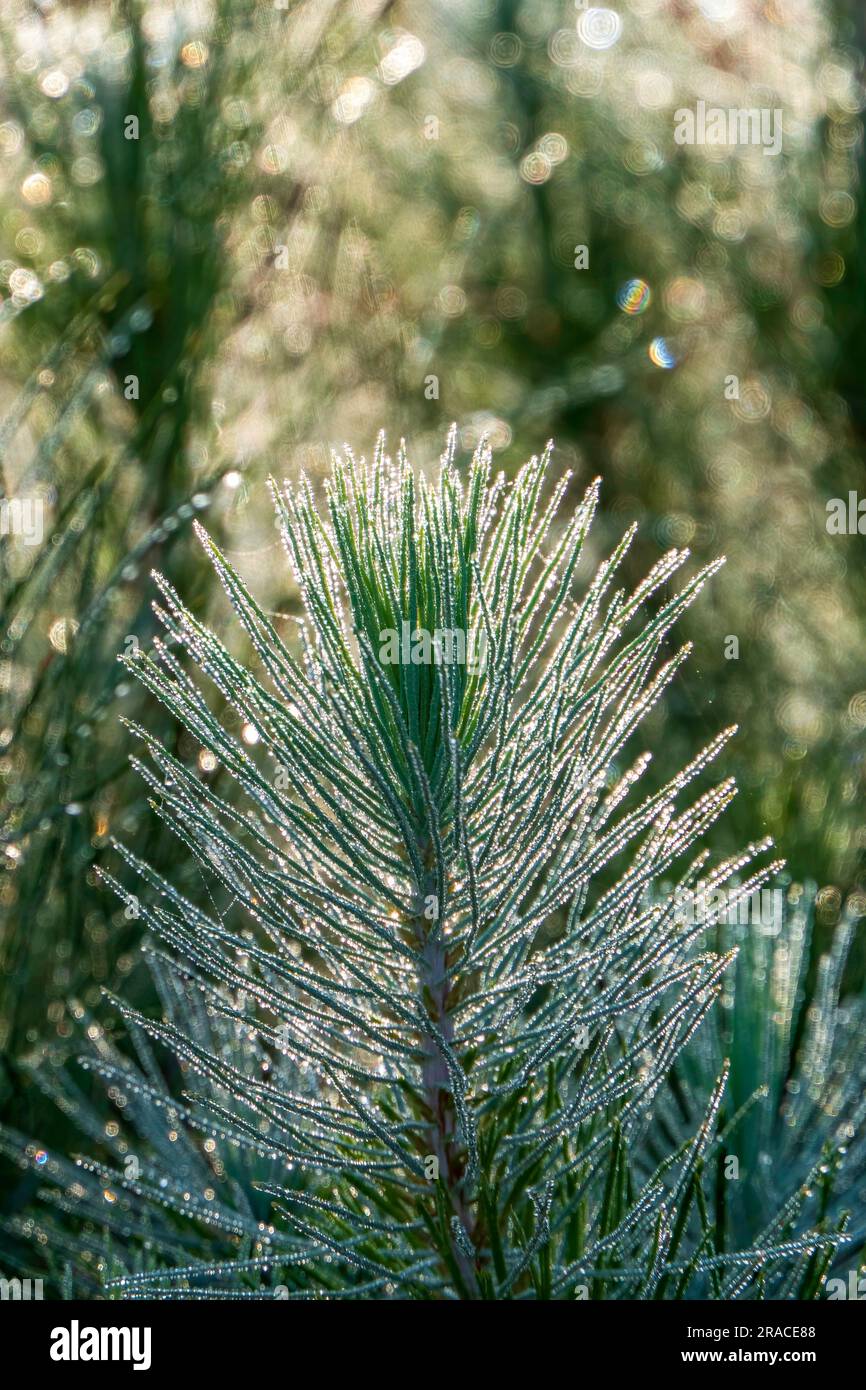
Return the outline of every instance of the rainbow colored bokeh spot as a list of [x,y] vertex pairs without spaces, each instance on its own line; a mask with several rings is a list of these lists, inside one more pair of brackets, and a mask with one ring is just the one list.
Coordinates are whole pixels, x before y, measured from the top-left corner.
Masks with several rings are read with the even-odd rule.
[[635,316],[644,312],[651,300],[651,290],[647,282],[639,278],[633,278],[624,283],[620,288],[616,297],[619,308],[625,313],[631,316]]
[[651,360],[656,366],[668,370],[673,369],[677,363],[677,358],[670,345],[664,337],[655,337],[648,347],[648,354]]

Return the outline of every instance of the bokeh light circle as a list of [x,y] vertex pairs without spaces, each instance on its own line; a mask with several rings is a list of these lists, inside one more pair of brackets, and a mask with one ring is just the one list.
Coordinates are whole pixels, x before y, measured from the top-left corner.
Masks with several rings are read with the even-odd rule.
[[578,35],[586,46],[596,50],[604,50],[610,48],[618,41],[622,30],[622,20],[616,11],[603,7],[592,7],[583,12],[577,22]]
[[490,45],[490,56],[496,65],[502,67],[513,67],[518,61],[522,51],[522,44],[520,39],[516,34],[509,32],[499,32],[493,38]]
[[648,354],[651,360],[657,367],[667,370],[673,369],[677,364],[677,358],[672,348],[664,337],[655,337],[648,347]]
[[625,313],[631,316],[640,315],[645,311],[651,300],[651,293],[650,286],[643,280],[639,278],[633,278],[624,283],[620,288],[616,297],[619,308]]

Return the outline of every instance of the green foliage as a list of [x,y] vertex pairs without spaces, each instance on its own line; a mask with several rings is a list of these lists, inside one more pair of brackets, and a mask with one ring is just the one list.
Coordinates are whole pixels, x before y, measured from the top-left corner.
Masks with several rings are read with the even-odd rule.
[[[38,17],[23,0],[10,0],[4,11],[0,347],[4,494],[42,497],[49,522],[39,551],[1,543],[3,840],[14,852],[1,902],[0,1043],[14,1057],[37,1038],[53,1037],[69,990],[95,1005],[99,984],[127,978],[129,933],[121,913],[107,914],[90,869],[117,827],[167,872],[182,872],[149,826],[114,730],[130,692],[118,694],[112,657],[129,636],[150,640],[145,571],[155,563],[197,604],[206,578],[188,543],[190,507],[209,497],[209,527],[221,541],[226,509],[237,549],[253,553],[263,603],[286,610],[296,598],[267,558],[273,535],[258,483],[271,467],[323,466],[326,440],[357,436],[383,418],[398,419],[424,453],[456,417],[469,444],[486,428],[496,449],[552,435],[578,477],[607,477],[596,543],[611,543],[623,515],[646,523],[625,564],[632,584],[670,542],[732,559],[713,591],[714,624],[684,617],[719,723],[744,722],[745,736],[721,754],[747,794],[726,820],[729,849],[758,827],[781,842],[797,876],[857,889],[862,836],[857,807],[862,778],[860,540],[825,536],[824,501],[858,485],[862,413],[856,365],[861,280],[857,252],[862,143],[855,138],[862,18],[848,0],[782,36],[771,16],[755,16],[747,49],[738,23],[730,47],[707,44],[715,26],[695,7],[672,28],[666,9],[631,17],[613,48],[599,52],[580,40],[572,4],[468,3],[442,23],[428,4],[275,8],[269,0],[220,0],[207,15],[176,4],[57,5]],[[781,159],[673,146],[671,112],[699,96],[749,102],[755,80],[797,114]],[[672,773],[709,729],[704,699],[685,681],[653,718],[651,737]],[[652,290],[645,314],[623,315],[615,293],[636,275]],[[678,366],[662,371],[647,353],[656,336],[671,343]],[[741,400],[724,398],[724,371],[740,376]],[[740,660],[724,659],[727,634],[739,635]],[[575,269],[576,245],[589,246],[589,268]]]
[[[0,831],[11,875],[0,901],[0,1048],[12,1057],[56,1028],[70,990],[95,1004],[100,984],[123,981],[130,970],[128,921],[108,906],[91,871],[114,825],[136,835],[154,861],[167,865],[118,738],[118,711],[138,709],[131,686],[117,678],[116,653],[153,636],[147,572],[156,563],[196,597],[205,576],[189,537],[191,516],[210,507],[219,532],[218,485],[235,460],[220,447],[219,342],[248,319],[250,306],[233,247],[255,188],[253,153],[263,139],[263,119],[251,81],[275,42],[293,33],[288,16],[246,0],[221,0],[207,25],[175,12],[167,28],[133,0],[90,17],[93,31],[75,29],[79,77],[71,81],[64,66],[70,39],[58,15],[46,19],[44,43],[56,66],[13,61],[27,39],[5,15],[4,106],[16,200],[0,231],[4,275],[29,277],[2,304],[4,374],[14,388],[0,428],[0,492],[37,501],[45,516],[39,548],[0,542],[0,737],[5,785]],[[278,71],[287,103],[304,99],[298,55]],[[45,73],[65,85],[53,101],[46,94]],[[310,32],[304,57],[311,59],[322,36]]]
[[[782,912],[773,920],[736,921],[746,913],[722,914],[708,935],[716,950],[737,950],[737,963],[725,983],[720,1005],[679,1064],[674,1077],[674,1104],[658,1108],[662,1132],[697,1119],[702,1097],[725,1058],[730,1058],[730,1081],[721,1118],[724,1134],[710,1209],[715,1226],[738,1244],[753,1241],[774,1215],[782,1175],[789,1190],[812,1188],[822,1219],[840,1228],[844,1225],[855,1252],[866,1240],[864,1213],[866,1047],[864,1043],[864,995],[843,995],[843,983],[856,924],[849,919],[839,924],[825,953],[815,951],[815,886],[790,885]],[[736,1159],[736,1179],[724,1179],[725,1163]]]
[[[102,986],[248,1073],[288,1065],[264,1040],[194,1009],[195,979],[135,953],[142,904],[106,895],[96,873],[115,835],[187,899],[244,933],[237,894],[197,860],[146,803],[139,777],[129,774],[120,711],[143,726],[239,817],[247,794],[228,764],[116,666],[116,653],[153,641],[148,568],[158,566],[202,624],[222,625],[221,594],[190,537],[201,512],[222,556],[236,561],[294,656],[298,585],[281,565],[263,481],[270,470],[325,472],[328,440],[357,437],[389,417],[429,456],[453,417],[470,449],[483,431],[504,460],[552,433],[574,478],[563,495],[570,505],[600,471],[605,495],[575,575],[584,578],[634,517],[642,528],[618,563],[632,592],[668,545],[691,546],[698,568],[720,552],[730,559],[700,606],[679,615],[697,657],[644,717],[643,740],[655,756],[643,779],[657,795],[720,725],[742,724],[714,765],[742,787],[713,841],[727,855],[752,834],[773,834],[797,879],[823,884],[813,922],[768,944],[720,927],[700,949],[742,948],[716,1010],[658,1088],[640,1140],[625,1121],[588,1183],[579,1224],[592,1235],[698,1127],[726,1057],[732,1066],[718,1121],[749,1180],[721,1186],[715,1138],[670,1243],[695,1242],[707,1221],[717,1250],[755,1245],[789,1196],[813,1185],[785,1236],[862,1208],[856,985],[863,979],[863,939],[846,940],[863,907],[862,538],[826,535],[824,502],[861,486],[864,419],[858,355],[863,305],[863,7],[844,0],[784,28],[769,11],[720,26],[695,5],[672,21],[666,7],[632,12],[609,50],[585,44],[572,0],[373,4],[220,0],[211,8],[123,0],[42,7],[6,0],[0,61],[0,493],[40,499],[47,524],[39,547],[0,534],[0,1105],[15,1129],[9,1152],[27,1167],[5,1210],[19,1237],[50,1230],[47,1248],[88,1295],[109,1275],[240,1256],[268,1259],[258,1242],[270,1202],[252,1183],[285,1183],[284,1161],[226,1143],[210,1158],[175,1105],[183,1073],[160,1045],[147,1063],[143,1028],[130,1019],[128,1043],[95,1021]],[[392,792],[406,817],[427,785],[459,891],[468,892],[439,715],[453,701],[451,733],[464,748],[489,674],[451,667],[445,691],[433,667],[382,665],[366,699],[402,720],[427,784],[395,734],[376,751],[394,761]],[[402,623],[401,564],[378,535],[373,504],[364,533],[341,521],[322,562],[330,583],[337,556],[371,652],[347,645],[361,679],[377,664],[381,624]],[[756,88],[784,110],[784,154],[674,146],[671,113],[697,99],[754,106]],[[110,1053],[132,1095],[118,1119],[96,1081],[75,1079],[66,1062],[85,1024],[101,1065]],[[426,549],[423,530],[413,562],[417,621],[436,626],[436,564],[462,557]],[[498,1280],[510,1256],[498,1233],[496,1191],[479,1185],[476,1202]],[[100,1146],[94,1172],[66,1164],[77,1124]],[[208,738],[236,717],[221,686],[207,695]],[[220,1217],[201,1227],[182,1213],[210,1182]],[[532,958],[570,929],[568,903],[551,910]],[[644,313],[624,314],[616,294],[634,276],[649,287]],[[37,1181],[52,1180],[59,1214],[35,1217],[29,1201]],[[148,1174],[137,1193],[111,1176],[131,1154]],[[419,844],[426,895],[436,899],[437,846]],[[192,1156],[174,1168],[162,1116],[168,1113]],[[233,659],[248,666],[252,643],[239,623],[225,638]],[[852,1124],[844,1165],[809,1178]],[[274,750],[263,736],[239,751],[257,767]],[[311,747],[302,754],[315,814],[319,770]],[[46,1165],[35,1164],[22,1132],[42,1134]],[[648,349],[661,336],[677,365],[665,370]],[[616,883],[614,860],[598,866],[597,895]],[[550,1288],[541,1253],[523,1277]],[[308,805],[283,772],[271,789]],[[315,1287],[272,1264],[270,1282]],[[223,1287],[258,1292],[254,1268]],[[325,751],[353,776],[339,735]],[[779,982],[778,1007],[767,1013],[763,980]],[[685,1272],[659,1278],[663,1297],[677,1293]],[[451,605],[476,602],[475,574]],[[720,1271],[689,1286],[718,1293]],[[739,399],[721,390],[729,371],[739,378]],[[111,1258],[96,1230],[110,1217]],[[338,661],[339,691],[357,683]]]
[[[196,571],[176,558],[174,541],[194,512],[207,505],[220,470],[194,449],[192,430],[201,423],[201,380],[212,357],[215,307],[226,285],[225,222],[243,187],[243,174],[230,159],[231,133],[212,119],[241,47],[215,46],[213,61],[203,73],[184,68],[178,52],[156,86],[147,79],[154,55],[132,7],[121,7],[128,24],[115,30],[114,42],[96,52],[64,100],[62,121],[46,108],[32,70],[11,72],[5,102],[28,136],[28,155],[52,194],[41,215],[29,267],[41,293],[11,321],[26,377],[2,429],[13,467],[3,492],[39,496],[46,513],[46,536],[32,563],[8,576],[3,595],[4,656],[15,673],[2,694],[5,749],[15,772],[4,810],[4,840],[26,849],[6,913],[0,1018],[5,1045],[15,1054],[35,1021],[43,1027],[45,1002],[113,969],[123,943],[88,872],[110,817],[123,805],[130,829],[137,819],[128,786],[118,785],[124,760],[113,733],[120,698],[114,658],[121,645],[148,639],[152,623],[139,575],[156,559],[192,587]],[[33,428],[39,441],[29,455],[19,447]],[[164,105],[174,101],[178,118],[168,123]]]
[[[729,1064],[703,1093],[698,1127],[649,1164],[646,1137],[676,1065],[711,1009],[732,956],[704,948],[705,921],[685,927],[660,882],[673,869],[688,892],[708,861],[695,845],[734,795],[729,782],[687,795],[733,731],[722,733],[675,778],[641,799],[636,790],[650,759],[622,762],[624,747],[688,655],[659,659],[667,635],[709,577],[699,571],[647,616],[644,605],[683,567],[685,555],[671,551],[633,591],[614,586],[633,532],[576,588],[598,489],[594,483],[565,524],[556,524],[567,477],[545,498],[549,452],[526,465],[511,484],[490,477],[490,452],[480,447],[464,479],[451,439],[435,483],[387,457],[381,440],[371,464],[336,458],[323,517],[305,480],[273,491],[304,607],[299,650],[286,641],[205,532],[200,536],[257,656],[256,671],[240,663],[161,578],[163,639],[127,664],[236,783],[241,799],[227,799],[141,727],[149,759],[138,767],[151,789],[154,810],[198,862],[209,888],[202,907],[157,874],[129,847],[117,847],[145,885],[136,895],[104,875],[153,933],[160,980],[176,1001],[160,1020],[115,1001],[141,1050],[146,1034],[181,1061],[185,1095],[169,1101],[147,1052],[138,1051],[147,1082],[107,1052],[95,1066],[137,1117],[168,1113],[173,1135],[197,1129],[249,1175],[267,1158],[277,1172],[253,1186],[274,1200],[252,1255],[248,1215],[236,1261],[204,1256],[155,1221],[145,1261],[136,1248],[100,1252],[110,1287],[132,1296],[224,1294],[424,1298],[743,1297],[807,1291],[815,1258],[831,1257],[843,1236],[822,1219],[810,1230],[809,1193],[794,1189],[747,1249],[720,1241],[707,1182],[717,1155]],[[89,1163],[74,1198],[94,1215],[97,1179],[128,1242],[155,1197],[186,1216],[195,1208],[227,1231],[226,1204],[167,1162],[165,1141],[133,1178]],[[482,670],[447,661],[390,664],[378,650],[384,634],[426,621],[439,631],[484,631],[488,652]],[[761,842],[710,870],[706,881],[747,897],[775,870]],[[217,692],[226,715],[213,714],[206,686]],[[69,1176],[63,1160],[52,1159],[55,1181]]]

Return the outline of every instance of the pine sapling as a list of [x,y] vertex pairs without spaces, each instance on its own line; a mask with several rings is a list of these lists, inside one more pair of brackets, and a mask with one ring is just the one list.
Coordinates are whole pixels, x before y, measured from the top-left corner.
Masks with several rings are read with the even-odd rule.
[[[173,1109],[174,1124],[201,1134],[218,1164],[229,1151],[269,1159],[276,1175],[257,1187],[273,1205],[255,1257],[180,1263],[168,1252],[149,1270],[131,1260],[115,1288],[126,1294],[253,1294],[295,1297],[528,1298],[752,1297],[783,1286],[805,1261],[840,1244],[839,1233],[804,1229],[795,1201],[750,1249],[729,1249],[708,1218],[707,1173],[714,1169],[727,1066],[707,1086],[697,1127],[651,1162],[646,1141],[673,1068],[712,1007],[732,954],[705,948],[706,923],[684,924],[674,899],[698,883],[751,895],[776,869],[764,841],[713,867],[700,841],[735,793],[731,781],[693,790],[734,731],[724,730],[668,783],[642,792],[650,755],[625,758],[630,739],[680,669],[688,648],[666,655],[669,632],[717,567],[712,565],[670,589],[689,556],[671,550],[632,591],[616,585],[633,527],[587,580],[580,575],[599,482],[561,519],[570,477],[549,484],[550,448],[510,481],[493,476],[486,445],[462,468],[453,431],[434,482],[378,444],[372,461],[335,457],[322,510],[307,479],[271,488],[303,610],[294,632],[263,610],[204,530],[197,529],[255,657],[245,666],[158,575],[163,640],[126,661],[222,771],[219,785],[136,727],[148,759],[135,763],[151,790],[153,808],[199,863],[209,891],[194,903],[121,843],[116,848],[144,883],[135,893],[105,874],[125,902],[135,901],[165,974],[201,1001],[210,1025],[173,1013],[156,1022],[120,1004],[134,1034],[166,1045],[182,1064],[187,1088]],[[117,1173],[115,1189],[128,1208],[143,1200],[143,1185]]]

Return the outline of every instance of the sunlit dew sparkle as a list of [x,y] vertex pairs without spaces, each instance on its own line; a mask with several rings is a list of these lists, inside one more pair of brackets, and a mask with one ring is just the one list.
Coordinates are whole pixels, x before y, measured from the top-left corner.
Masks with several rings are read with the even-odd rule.
[[68,617],[61,617],[51,623],[48,634],[49,640],[53,648],[61,653],[66,653],[72,639],[78,631],[79,624],[75,619]]
[[622,311],[631,316],[642,314],[648,306],[651,300],[651,291],[648,284],[640,278],[633,278],[623,284],[617,293],[617,304]]
[[426,54],[424,44],[414,35],[407,33],[400,35],[380,64],[379,71],[382,81],[387,85],[396,85],[423,64]]
[[59,100],[69,89],[69,79],[66,73],[60,68],[54,68],[44,72],[39,79],[39,85],[43,93],[50,98]]
[[550,159],[540,151],[533,151],[522,160],[520,167],[521,177],[528,183],[538,185],[546,182],[552,172],[552,165]]
[[697,0],[698,6],[705,18],[711,21],[720,23],[737,18],[739,9],[738,0]]
[[675,355],[667,341],[662,337],[655,337],[648,347],[648,354],[652,362],[658,367],[669,370],[676,366],[677,360]]
[[8,283],[15,303],[22,306],[36,301],[43,296],[43,287],[38,277],[30,270],[23,267],[18,267],[10,274]]
[[620,15],[615,11],[605,7],[592,7],[582,12],[577,22],[577,31],[580,38],[587,47],[597,50],[604,50],[613,46],[619,39],[622,29],[622,21]]
[[204,42],[196,40],[185,44],[181,49],[180,54],[181,61],[186,67],[195,68],[203,66],[208,60],[208,48]]
[[333,116],[340,124],[351,125],[359,119],[375,96],[375,87],[370,80],[362,76],[356,76],[347,80],[340,90],[331,108]]

